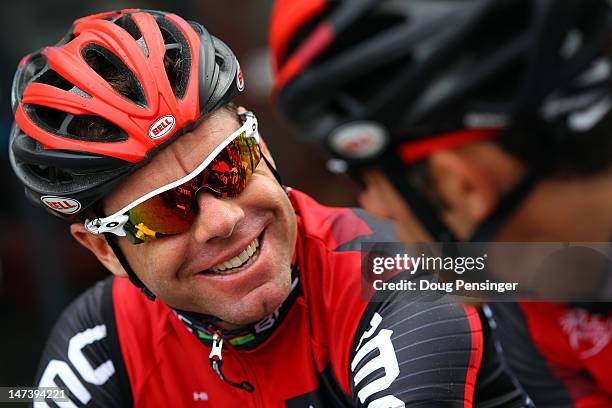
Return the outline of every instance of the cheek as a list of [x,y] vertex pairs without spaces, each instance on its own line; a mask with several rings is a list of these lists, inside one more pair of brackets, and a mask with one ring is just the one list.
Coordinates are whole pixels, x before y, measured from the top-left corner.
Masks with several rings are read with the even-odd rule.
[[238,198],[239,202],[244,197],[245,201],[248,201],[248,205],[261,210],[269,210],[287,212],[287,209],[291,209],[291,206],[284,190],[264,163],[260,162],[259,166],[249,182],[246,189],[243,193],[243,197]]
[[[270,214],[273,214],[272,226],[277,232],[283,236],[284,242],[288,247],[295,242],[295,237],[297,233],[294,210],[286,193],[271,173],[267,171],[254,175],[252,182],[249,186],[253,189],[248,192],[248,201],[254,210],[264,218],[269,218]],[[294,247],[292,247],[288,250],[292,255]]]
[[160,289],[169,285],[169,280],[173,278],[181,263],[184,258],[186,245],[182,241],[182,237],[176,236],[138,245],[123,245],[122,248],[128,262],[140,279],[152,290],[157,293],[161,293]]

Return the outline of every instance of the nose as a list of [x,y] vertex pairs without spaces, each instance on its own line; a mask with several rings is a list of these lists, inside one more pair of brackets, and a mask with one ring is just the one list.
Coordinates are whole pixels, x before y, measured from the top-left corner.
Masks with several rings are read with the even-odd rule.
[[199,211],[193,226],[193,238],[199,242],[207,242],[216,238],[228,238],[233,234],[236,227],[244,218],[245,214],[243,209],[236,200],[220,198],[209,191],[202,189],[197,195],[196,200]]

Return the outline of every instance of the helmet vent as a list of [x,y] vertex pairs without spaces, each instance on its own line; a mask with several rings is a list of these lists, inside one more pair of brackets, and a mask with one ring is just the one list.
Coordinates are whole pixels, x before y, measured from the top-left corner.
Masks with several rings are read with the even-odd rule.
[[81,96],[85,98],[91,98],[91,95],[90,95],[81,89],[75,86],[74,87],[69,90],[69,91],[73,93]]
[[99,116],[93,115],[81,115],[72,117],[66,128],[67,135],[72,135],[76,138],[86,140],[90,140],[102,142],[112,142],[125,141],[128,139],[126,133],[119,127],[113,123]]
[[30,117],[41,127],[51,133],[72,139],[88,141],[105,142],[115,142],[127,140],[127,134],[119,127],[113,123],[97,115],[74,115],[52,108],[40,105],[29,104],[25,106],[25,110]]
[[73,27],[72,25],[66,34],[65,34],[55,46],[58,47],[68,44],[71,41],[76,37],[75,33],[73,31]]
[[146,98],[141,84],[134,74],[119,57],[109,50],[96,44],[89,44],[83,48],[82,55],[88,65],[99,75],[118,93],[123,97],[142,106],[146,106]]
[[37,176],[47,182],[52,184],[61,183],[69,183],[74,180],[72,176],[68,173],[61,170],[56,167],[32,164],[27,164],[28,169]]
[[192,60],[189,50],[189,45],[181,31],[169,20],[160,14],[156,19],[163,37],[165,46],[164,64],[167,76],[175,96],[179,99],[183,97],[186,91],[190,68],[190,64],[184,62]]
[[11,92],[11,105],[14,113],[16,110],[18,105],[21,101],[23,93],[26,87],[31,81],[36,80],[47,68],[48,70],[47,60],[45,56],[40,53],[29,55],[22,70],[18,70],[13,80]]
[[144,55],[148,57],[149,55],[148,49],[145,42],[141,32],[136,24],[132,18],[131,19],[131,13],[123,15],[114,21],[114,23],[128,32],[136,41],[139,45],[143,51]]
[[55,71],[51,69],[48,69],[42,73],[34,82],[42,83],[50,85],[64,90],[69,91],[75,86],[60,75]]

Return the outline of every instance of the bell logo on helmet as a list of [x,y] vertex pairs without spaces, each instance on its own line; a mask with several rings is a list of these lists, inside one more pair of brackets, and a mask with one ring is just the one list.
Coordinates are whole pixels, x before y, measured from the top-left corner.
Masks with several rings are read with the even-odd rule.
[[167,115],[160,118],[154,122],[151,126],[149,130],[149,137],[152,139],[157,139],[161,138],[169,133],[174,127],[176,122],[175,118],[171,115]]
[[236,85],[239,91],[243,91],[244,89],[244,80],[243,73],[241,69],[240,65],[236,59],[237,67],[237,72],[236,81]]
[[81,203],[75,199],[55,196],[42,196],[41,200],[43,204],[55,211],[59,212],[63,214],[73,214],[78,212],[81,208]]
[[389,136],[387,132],[382,126],[374,122],[361,121],[348,123],[339,127],[330,134],[329,141],[331,148],[336,152],[344,157],[356,159],[366,159],[371,158],[382,152],[388,143]]

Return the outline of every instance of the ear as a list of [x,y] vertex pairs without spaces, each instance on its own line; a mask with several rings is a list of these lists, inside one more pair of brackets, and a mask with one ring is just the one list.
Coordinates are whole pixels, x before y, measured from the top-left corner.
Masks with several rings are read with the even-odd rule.
[[89,232],[82,223],[74,223],[70,225],[70,231],[73,237],[82,245],[93,253],[97,258],[110,272],[119,277],[127,277],[127,274],[116,257],[112,249],[108,244],[104,236],[102,235],[96,235]]
[[493,210],[497,203],[500,194],[492,177],[464,152],[457,150],[445,150],[434,153],[430,158],[428,164],[429,172],[437,191],[445,205],[443,212],[443,217],[461,238],[467,238],[473,231]]

